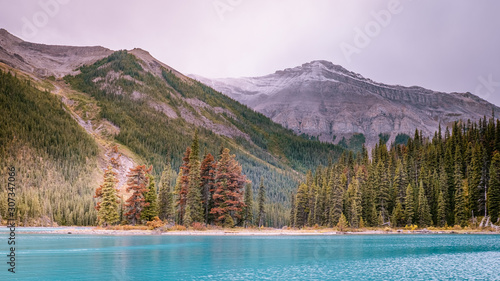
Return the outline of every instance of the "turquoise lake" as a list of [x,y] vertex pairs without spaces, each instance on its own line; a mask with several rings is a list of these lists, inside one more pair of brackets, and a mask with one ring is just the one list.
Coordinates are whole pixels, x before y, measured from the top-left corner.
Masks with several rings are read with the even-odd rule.
[[500,235],[344,235],[322,236],[104,236],[38,234],[17,234],[16,239],[16,274],[8,273],[6,264],[7,242],[1,244],[2,266],[0,280],[463,280],[467,279],[500,280]]

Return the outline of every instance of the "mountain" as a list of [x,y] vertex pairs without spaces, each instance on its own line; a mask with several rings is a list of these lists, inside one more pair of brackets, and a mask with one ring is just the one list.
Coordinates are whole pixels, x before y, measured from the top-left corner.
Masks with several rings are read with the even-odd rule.
[[496,117],[500,116],[500,111],[498,107],[470,93],[449,93],[437,92],[419,87],[409,87],[389,85],[379,83],[347,70],[341,66],[325,61],[313,61],[296,67],[278,71],[272,74],[260,77],[210,79],[194,75],[190,76],[247,105],[297,133],[314,136],[322,141],[346,144],[348,139],[362,141],[365,137],[367,146],[372,147],[378,142],[380,136],[388,137],[390,143],[395,142],[397,136],[413,135],[417,127],[426,136],[431,136],[437,131],[440,124],[444,127],[458,120],[478,120],[485,115],[490,117],[493,110]]
[[[3,166],[16,165],[20,184],[19,217],[27,224],[42,224],[54,221],[60,224],[91,224],[95,222],[93,191],[102,181],[103,169],[111,162],[116,164],[119,194],[127,198],[124,186],[129,168],[139,164],[154,165],[153,173],[157,180],[168,161],[176,171],[181,164],[183,155],[197,128],[200,139],[200,150],[218,156],[221,147],[228,147],[241,164],[245,175],[253,182],[254,194],[257,194],[257,184],[262,177],[267,188],[268,202],[266,219],[269,225],[282,226],[287,220],[290,195],[307,171],[320,164],[327,165],[329,160],[335,161],[344,150],[338,146],[311,140],[299,136],[252,109],[184,75],[153,57],[146,51],[139,49],[115,51],[100,47],[53,46],[26,42],[0,29],[0,92],[2,119],[0,123],[0,161]],[[5,215],[3,204],[8,201],[1,199],[0,215]],[[0,192],[0,199],[6,196],[4,192]]]
[[0,62],[37,76],[46,77],[50,76],[61,77],[68,74],[73,74],[77,68],[85,64],[93,63],[97,60],[110,55],[113,51],[100,46],[92,47],[54,46],[31,43],[16,37],[4,29],[0,29]]

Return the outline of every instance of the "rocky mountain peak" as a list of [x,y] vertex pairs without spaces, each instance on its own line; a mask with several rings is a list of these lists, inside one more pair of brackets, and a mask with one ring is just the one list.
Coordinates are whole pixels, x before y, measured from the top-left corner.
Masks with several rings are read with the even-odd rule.
[[1,44],[4,44],[8,42],[13,42],[18,43],[23,42],[23,40],[9,33],[6,29],[0,28],[0,40]]
[[49,45],[27,42],[11,34],[4,29],[0,29],[0,62],[34,75],[39,76],[46,77],[50,76],[61,77],[65,75],[75,73],[77,68],[83,65],[92,63],[111,54],[112,50],[99,46],[82,47]]
[[446,126],[457,120],[477,120],[484,116],[491,116],[492,109],[499,116],[499,108],[470,93],[442,93],[416,86],[408,87],[379,83],[327,61],[315,60],[296,67],[277,71],[272,74],[260,77],[242,78],[209,79],[198,76],[192,77],[251,107],[299,134],[303,133],[317,137],[322,141],[338,143],[343,138],[349,139],[355,134],[363,134],[366,140],[366,145],[371,147],[378,142],[380,134],[389,135],[389,142],[393,142],[398,134],[412,135],[417,128],[427,136],[432,136],[440,124]]

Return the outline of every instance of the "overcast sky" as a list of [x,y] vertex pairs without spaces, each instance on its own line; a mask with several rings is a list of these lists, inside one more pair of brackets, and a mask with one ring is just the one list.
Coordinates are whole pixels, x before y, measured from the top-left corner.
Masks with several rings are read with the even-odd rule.
[[23,1],[0,0],[0,27],[27,41],[48,44],[77,45],[100,45],[115,50],[139,47],[147,50],[158,59],[186,74],[196,74],[212,78],[221,77],[259,76],[314,60],[327,60],[379,82],[409,86],[416,85],[440,91],[469,91],[500,106],[500,1],[436,0],[367,0],[363,1],[343,0],[196,0],[139,1],[55,0]]

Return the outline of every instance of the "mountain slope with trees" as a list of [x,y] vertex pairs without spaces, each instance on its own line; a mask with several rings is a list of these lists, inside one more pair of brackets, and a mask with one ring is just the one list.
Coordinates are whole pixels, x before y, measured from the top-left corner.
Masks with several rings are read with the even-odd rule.
[[[1,69],[17,77],[2,80],[6,83],[5,96],[41,91],[52,107],[58,108],[68,124],[53,128],[55,123],[41,115],[26,114],[27,122],[51,128],[32,132],[40,135],[29,136],[30,131],[9,121],[3,122],[5,143],[2,147],[6,161],[15,158],[21,148],[9,149],[7,145],[15,140],[18,133],[26,133],[29,141],[23,144],[31,153],[18,164],[27,168],[29,162],[23,161],[29,158],[46,166],[52,159],[44,156],[46,152],[54,154],[54,169],[64,178],[64,184],[58,184],[57,189],[77,188],[78,196],[87,203],[61,211],[51,204],[67,206],[66,200],[52,200],[46,203],[45,220],[62,224],[93,224],[97,222],[97,210],[90,208],[97,199],[93,199],[95,187],[100,185],[105,168],[110,164],[116,173],[118,197],[126,200],[132,194],[126,190],[127,174],[131,168],[140,165],[153,165],[152,175],[158,180],[168,162],[172,168],[170,174],[164,176],[174,181],[182,160],[185,144],[191,141],[194,131],[198,130],[200,156],[207,152],[219,156],[222,147],[230,149],[242,167],[242,172],[251,182],[255,195],[261,176],[265,180],[270,200],[266,203],[268,210],[268,225],[284,225],[289,207],[289,193],[308,170],[321,163],[325,165],[330,161],[335,161],[344,150],[340,147],[311,140],[298,136],[262,115],[208,87],[181,74],[170,67],[156,60],[143,50],[109,52],[103,49],[93,53],[91,49],[30,44],[2,31],[0,35],[3,55],[10,58],[16,53],[16,59],[3,60],[8,64],[0,63]],[[55,77],[51,71],[42,71],[37,57],[51,59],[54,64],[62,63]],[[21,213],[28,225],[43,216],[29,209],[32,204],[26,204],[29,211]],[[64,61],[54,56],[57,48],[69,53],[77,52],[79,56],[66,56]],[[3,105],[13,110],[22,109],[20,104],[7,101]],[[42,103],[38,100],[29,104],[31,112],[37,112]],[[33,168],[25,177],[30,177],[45,170],[30,164]],[[63,146],[65,140],[57,136],[67,129],[70,144]],[[38,184],[48,189],[56,189],[53,184],[38,180]],[[43,201],[41,188],[33,190],[36,200]],[[75,213],[88,208],[87,217]],[[16,63],[23,58],[22,66]],[[163,215],[172,216],[167,210]],[[67,66],[79,66],[72,70]],[[87,52],[93,57],[84,57]],[[72,132],[73,128],[77,128],[78,133]],[[79,219],[68,219],[66,215]]]
[[440,227],[457,225],[475,227],[488,221],[499,224],[500,198],[500,119],[483,117],[478,123],[466,122],[455,122],[450,131],[447,127],[444,133],[439,129],[432,138],[424,137],[421,131],[416,131],[413,138],[409,139],[407,144],[392,146],[388,149],[384,142],[379,142],[372,151],[372,159],[365,150],[354,158],[350,155],[343,155],[338,163],[326,167],[318,166],[314,174],[309,171],[305,182],[299,185],[295,195],[295,204],[291,224],[296,227],[313,226],[335,226],[339,224],[341,215],[345,215],[348,224],[355,228],[367,226],[385,226],[402,227],[408,225],[417,225],[421,227],[435,226]]

